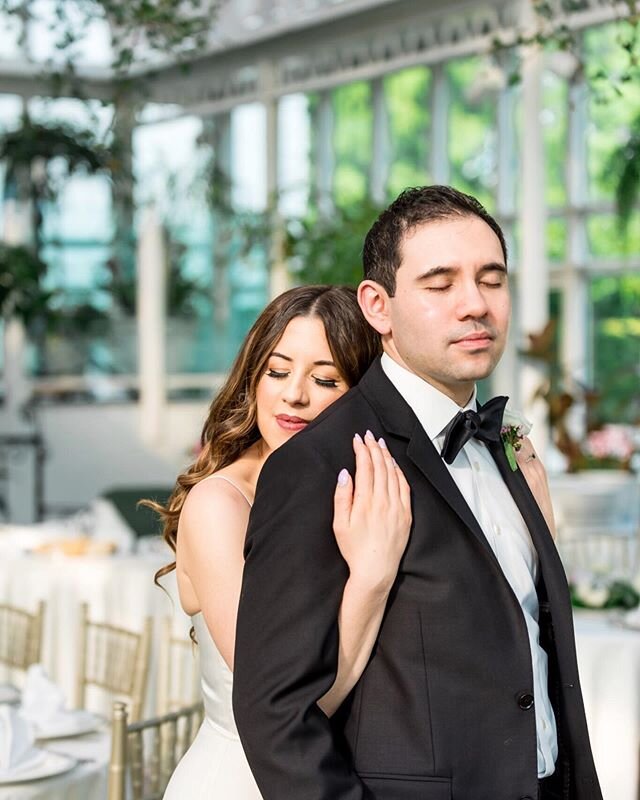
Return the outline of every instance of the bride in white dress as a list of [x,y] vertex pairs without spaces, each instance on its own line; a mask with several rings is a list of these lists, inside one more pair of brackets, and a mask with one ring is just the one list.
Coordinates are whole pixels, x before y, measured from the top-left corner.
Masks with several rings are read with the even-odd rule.
[[[154,506],[164,516],[164,536],[176,553],[176,563],[161,570],[158,576],[176,568],[181,604],[191,619],[199,647],[205,718],[195,740],[175,770],[164,797],[173,800],[260,800],[260,793],[244,755],[233,718],[231,698],[236,617],[241,587],[244,538],[260,469],[271,452],[301,430],[357,382],[380,350],[378,338],[363,319],[352,288],[315,286],[294,288],[274,300],[263,312],[245,340],[228,379],[211,406],[202,434],[202,450],[194,464],[180,476],[166,508]],[[318,702],[326,715],[332,715],[354,686],[366,666],[409,533],[411,519],[409,487],[384,445],[369,434],[353,438],[357,472],[353,478],[344,469],[337,478],[334,513],[334,534],[349,571],[338,619],[340,644],[335,684]]]

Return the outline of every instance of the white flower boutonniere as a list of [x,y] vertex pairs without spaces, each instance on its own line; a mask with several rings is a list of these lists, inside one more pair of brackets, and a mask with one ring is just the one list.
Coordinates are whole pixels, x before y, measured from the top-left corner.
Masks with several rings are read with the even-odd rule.
[[513,471],[517,470],[516,452],[521,448],[523,438],[528,435],[532,427],[532,423],[520,413],[505,407],[501,429],[501,436],[506,455],[510,466]]

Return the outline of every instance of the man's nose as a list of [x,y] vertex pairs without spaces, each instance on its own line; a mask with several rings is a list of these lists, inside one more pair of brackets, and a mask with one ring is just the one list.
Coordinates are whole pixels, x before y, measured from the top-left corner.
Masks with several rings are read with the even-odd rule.
[[459,319],[471,317],[476,318],[482,318],[487,314],[488,308],[488,303],[480,287],[474,282],[464,283],[461,289],[461,294],[458,300],[457,311]]

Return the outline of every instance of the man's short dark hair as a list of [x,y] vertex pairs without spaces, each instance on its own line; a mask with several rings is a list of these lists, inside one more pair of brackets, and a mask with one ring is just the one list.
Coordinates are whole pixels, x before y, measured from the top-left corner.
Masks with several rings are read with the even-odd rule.
[[507,261],[507,248],[503,232],[496,221],[476,198],[448,186],[433,185],[406,189],[382,212],[369,231],[365,239],[363,250],[364,278],[381,284],[391,297],[396,293],[396,273],[402,261],[402,244],[408,232],[425,223],[467,216],[476,216],[483,220],[496,234],[500,242],[506,265]]

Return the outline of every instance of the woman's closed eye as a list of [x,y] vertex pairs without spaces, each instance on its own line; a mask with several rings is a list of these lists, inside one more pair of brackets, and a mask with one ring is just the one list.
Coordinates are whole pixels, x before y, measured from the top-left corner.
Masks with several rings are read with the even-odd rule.
[[287,371],[282,371],[276,370],[270,367],[265,374],[270,377],[278,379],[283,379],[287,377],[290,373]]
[[336,379],[323,378],[318,376],[312,376],[317,385],[328,388],[338,388],[338,380]]

